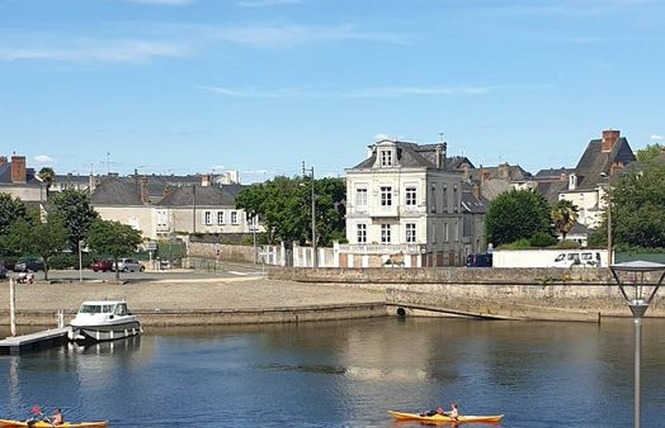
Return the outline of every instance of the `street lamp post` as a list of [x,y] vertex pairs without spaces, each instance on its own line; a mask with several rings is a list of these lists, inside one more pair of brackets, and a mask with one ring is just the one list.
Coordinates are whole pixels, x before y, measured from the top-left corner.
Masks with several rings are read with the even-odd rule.
[[79,240],[78,243],[78,251],[79,271],[79,282],[83,283],[82,263],[82,240]]
[[[311,187],[311,237],[313,254],[312,257],[312,262],[313,268],[317,268],[318,266],[317,244],[316,225],[316,201],[315,188],[314,169],[313,165],[310,169]],[[305,164],[303,161],[303,178],[306,174]]]
[[[656,294],[665,276],[665,264],[642,261],[636,261],[610,265],[611,272],[619,286],[622,295],[633,315],[634,329],[634,427],[639,428],[641,417],[641,358],[642,338],[641,334],[642,318]],[[645,283],[645,274],[649,272],[657,272],[663,271],[657,283]]]
[[602,178],[608,180],[605,186],[606,194],[606,209],[607,231],[607,265],[611,266],[613,262],[613,247],[612,224],[612,193],[610,180],[610,176],[604,172],[600,174]]

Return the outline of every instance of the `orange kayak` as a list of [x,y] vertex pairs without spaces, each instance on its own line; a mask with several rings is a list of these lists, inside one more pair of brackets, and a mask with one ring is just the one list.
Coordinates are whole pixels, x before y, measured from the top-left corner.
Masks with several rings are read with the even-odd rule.
[[448,423],[455,423],[459,424],[464,423],[500,423],[504,416],[503,414],[497,415],[478,416],[474,415],[461,415],[455,420],[445,415],[437,414],[430,416],[422,416],[417,413],[406,413],[389,410],[388,412],[396,421],[416,421],[432,423],[439,423],[443,424]]
[[[43,428],[53,428],[54,425],[46,421],[35,421],[30,424],[26,421],[10,420],[0,419],[0,428],[20,428],[24,427]],[[102,428],[107,427],[109,421],[101,421],[97,422],[86,422],[74,423],[66,422],[63,424],[57,425],[58,428]]]

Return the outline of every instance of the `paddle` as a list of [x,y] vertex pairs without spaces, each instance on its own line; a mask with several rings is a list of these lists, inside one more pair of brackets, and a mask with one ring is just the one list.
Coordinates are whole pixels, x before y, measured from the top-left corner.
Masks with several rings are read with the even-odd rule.
[[[43,421],[48,422],[51,426],[55,427],[56,425],[52,422],[48,416],[44,415],[39,406],[35,405],[33,405],[32,409],[32,413],[36,415],[40,416]],[[33,422],[28,424],[29,427],[35,424],[34,420]]]

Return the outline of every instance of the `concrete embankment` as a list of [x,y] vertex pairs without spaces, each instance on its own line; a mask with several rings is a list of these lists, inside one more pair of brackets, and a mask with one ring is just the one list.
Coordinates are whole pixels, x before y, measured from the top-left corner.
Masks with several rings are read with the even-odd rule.
[[[284,268],[270,270],[271,278],[321,284],[341,284],[353,288],[385,290],[388,312],[407,315],[438,314],[496,319],[572,321],[598,321],[604,317],[621,317],[632,316],[609,269],[601,268],[582,268],[568,269],[546,268],[541,269],[473,268],[406,269],[394,268],[358,269],[313,269]],[[665,317],[664,289],[657,294],[647,312],[646,317]],[[657,284],[662,271],[636,277],[642,284]],[[636,281],[635,276],[624,278],[629,281]]]
[[[384,291],[354,289],[337,285],[325,286],[287,281],[272,280],[260,277],[219,278],[188,280],[175,277],[152,281],[131,281],[124,283],[92,281],[81,283],[74,281],[52,283],[41,281],[31,284],[16,285],[16,325],[28,325],[51,326],[57,324],[56,312],[63,310],[66,322],[75,314],[81,302],[86,300],[123,299],[127,301],[131,311],[139,316],[144,325],[204,325],[250,323],[291,322],[387,316]],[[9,325],[9,284],[6,280],[0,284],[0,325]]]

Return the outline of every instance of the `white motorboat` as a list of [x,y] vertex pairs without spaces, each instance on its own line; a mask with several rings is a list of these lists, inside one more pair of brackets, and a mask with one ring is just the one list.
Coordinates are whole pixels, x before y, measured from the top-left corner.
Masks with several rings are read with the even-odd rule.
[[69,339],[79,344],[88,344],[116,340],[139,335],[142,333],[142,327],[137,317],[129,313],[126,301],[119,301],[104,300],[102,301],[87,301],[82,303],[76,316],[70,323]]

